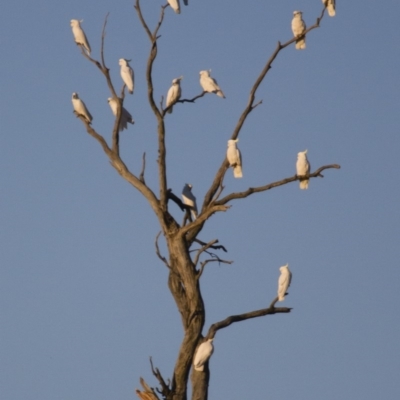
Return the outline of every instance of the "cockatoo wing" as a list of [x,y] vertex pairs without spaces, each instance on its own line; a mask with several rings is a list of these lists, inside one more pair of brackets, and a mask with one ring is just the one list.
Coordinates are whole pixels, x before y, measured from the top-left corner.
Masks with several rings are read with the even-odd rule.
[[282,301],[285,299],[285,295],[290,285],[291,281],[291,273],[287,265],[280,268],[281,273],[278,282],[278,301]]
[[[124,131],[123,130],[128,128],[128,123],[134,124],[134,121],[132,115],[123,107],[122,106],[120,123],[119,127],[120,131]],[[115,117],[117,114],[117,105],[116,101],[112,98],[109,98],[108,101],[111,109]]]
[[212,342],[212,339],[209,339],[201,344],[198,348],[195,355],[193,363],[195,370],[199,371],[203,371],[204,369],[204,364],[208,361],[212,354],[214,349]]
[[175,12],[175,13],[180,14],[180,5],[179,0],[168,0],[168,2],[171,7]]
[[209,79],[212,81],[212,85],[214,88],[215,93],[220,97],[225,98],[225,96],[224,94],[217,83],[217,82],[214,78],[210,77]]
[[334,17],[336,13],[335,10],[335,0],[322,0],[322,3],[326,6],[329,16]]
[[196,199],[192,192],[191,191],[191,186],[190,188],[188,184],[186,184],[183,189],[182,194],[183,203],[190,207],[191,209],[192,218],[193,220],[197,218],[198,212],[197,208]]
[[238,160],[236,165],[233,170],[234,176],[235,178],[239,178],[243,177],[242,170],[242,160],[241,153],[239,149],[236,149],[237,153],[237,160]]
[[166,107],[169,107],[171,104],[171,108],[167,111],[170,113],[172,113],[173,109],[172,105],[173,105],[180,99],[181,95],[181,90],[180,86],[179,81],[178,82],[173,84],[169,90],[167,94],[166,105]]
[[242,162],[241,153],[237,146],[236,141],[237,143],[238,139],[236,140],[229,140],[228,142],[227,157],[229,163],[233,168],[233,173],[235,178],[240,178],[243,176],[242,173]]

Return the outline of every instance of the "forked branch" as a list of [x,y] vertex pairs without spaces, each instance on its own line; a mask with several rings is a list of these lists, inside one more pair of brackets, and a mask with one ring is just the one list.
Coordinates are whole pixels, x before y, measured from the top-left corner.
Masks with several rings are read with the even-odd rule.
[[152,357],[150,357],[150,361],[152,373],[156,377],[160,384],[161,388],[161,390],[157,389],[157,390],[161,395],[162,393],[163,398],[167,398],[171,391],[170,388],[170,382],[166,383],[160,372],[158,368],[154,368],[152,360]]
[[208,259],[200,263],[200,268],[198,271],[197,278],[198,280],[201,276],[203,272],[206,265],[211,262],[216,262],[226,264],[231,264],[234,262],[229,260],[224,260],[213,254],[214,258],[210,259]]
[[[280,52],[282,50],[300,38],[304,36],[309,32],[319,27],[325,11],[325,6],[317,19],[315,24],[308,28],[301,37],[294,37],[282,45],[279,41],[274,51],[266,63],[264,67],[250,91],[248,102],[237,123],[231,136],[231,139],[236,139],[239,135],[244,123],[251,111],[260,103],[254,104],[257,90],[271,68],[272,64]],[[228,167],[229,166],[225,158],[215,176],[214,180],[205,196],[203,204],[203,208],[206,208],[211,202],[219,186]]]

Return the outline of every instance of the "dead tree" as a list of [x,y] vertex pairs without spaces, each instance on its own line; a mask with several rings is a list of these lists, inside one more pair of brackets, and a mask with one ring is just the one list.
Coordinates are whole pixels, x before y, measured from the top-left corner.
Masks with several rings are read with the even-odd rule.
[[[83,116],[75,113],[85,127],[88,134],[98,141],[111,164],[121,176],[145,197],[158,219],[161,231],[156,237],[155,246],[157,255],[169,270],[168,285],[180,314],[184,335],[177,357],[173,374],[169,379],[165,379],[151,361],[151,369],[160,386],[154,390],[140,377],[140,381],[144,390],[135,390],[140,399],[149,399],[186,400],[189,377],[191,369],[192,399],[201,400],[207,399],[210,372],[207,361],[202,372],[192,369],[193,358],[199,345],[206,339],[214,338],[218,331],[227,327],[234,323],[278,313],[290,313],[291,308],[275,306],[279,298],[274,298],[268,307],[238,315],[232,315],[211,325],[204,331],[205,309],[200,286],[200,280],[206,265],[213,262],[232,263],[216,253],[227,250],[215,239],[204,242],[198,238],[207,221],[215,214],[228,211],[232,201],[246,198],[251,195],[304,179],[296,175],[256,187],[251,187],[241,192],[224,193],[223,178],[229,167],[226,157],[224,157],[206,194],[196,219],[190,217],[190,208],[186,205],[168,188],[166,154],[166,130],[164,122],[168,109],[155,102],[152,76],[153,66],[157,58],[159,31],[164,21],[165,11],[169,5],[162,6],[159,21],[152,31],[146,22],[141,11],[140,1],[136,0],[134,7],[150,43],[150,51],[147,62],[146,78],[148,101],[157,123],[158,147],[158,191],[153,190],[145,183],[145,153],[139,176],[132,172],[121,157],[119,149],[119,132],[125,89],[125,85],[118,96],[111,79],[104,55],[105,42],[106,16],[101,39],[101,61],[93,59],[81,46],[82,54],[99,69],[104,76],[112,97],[117,103],[117,113],[111,137],[111,144],[91,126],[90,122]],[[247,103],[229,139],[237,139],[246,120],[252,111],[262,103],[256,100],[257,90],[266,77],[274,61],[282,51],[299,39],[319,27],[325,12],[325,7],[314,24],[308,28],[301,36],[295,37],[284,43],[278,42],[274,51],[266,62],[251,88]],[[341,168],[336,164],[322,166],[308,174],[307,179],[321,177],[324,170]],[[170,213],[169,208],[172,201],[184,212],[183,222],[179,223]],[[161,232],[165,239],[168,251],[168,258],[161,255],[158,245],[158,240]],[[178,100],[178,104],[187,102],[192,103],[206,95],[205,91],[193,98]],[[193,245],[200,247],[194,250]]]

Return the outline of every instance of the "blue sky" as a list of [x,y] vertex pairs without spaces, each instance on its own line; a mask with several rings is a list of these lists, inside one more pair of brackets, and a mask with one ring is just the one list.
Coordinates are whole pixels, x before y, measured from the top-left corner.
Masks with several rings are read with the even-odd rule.
[[[299,191],[298,182],[233,203],[230,211],[213,216],[199,237],[205,241],[217,238],[227,247],[232,266],[208,264],[201,285],[207,311],[205,327],[228,316],[268,306],[275,295],[280,266],[288,262],[294,275],[290,293],[283,305],[294,308],[291,314],[267,317],[236,324],[217,333],[212,361],[209,399],[265,398],[311,400],[399,398],[400,323],[396,306],[400,301],[399,242],[400,200],[398,156],[400,119],[399,40],[396,19],[400,10],[399,2],[391,0],[380,6],[371,0],[355,3],[338,1],[336,18],[325,17],[320,28],[308,34],[306,51],[296,51],[292,45],[279,55],[256,97],[264,102],[248,117],[238,142],[243,156],[243,179],[237,180],[229,170],[225,179],[226,193],[261,185],[294,175],[297,152],[307,149],[312,168],[338,162],[342,169],[324,171],[325,178],[312,180],[308,191]],[[180,318],[167,287],[167,270],[154,253],[154,239],[160,228],[148,204],[110,166],[103,152],[72,113],[71,93],[78,92],[94,117],[93,126],[109,140],[114,119],[107,103],[108,89],[99,71],[81,55],[73,40],[69,20],[81,18],[95,58],[99,58],[100,35],[105,15],[110,11],[105,48],[106,61],[118,92],[121,87],[118,58],[131,58],[136,78],[135,94],[127,97],[124,104],[137,123],[121,134],[121,154],[132,171],[139,175],[143,151],[147,156],[146,182],[156,191],[156,124],[146,100],[145,67],[150,45],[133,9],[133,1],[92,0],[63,2],[23,0],[4,4],[0,19],[2,58],[0,118],[2,140],[0,162],[0,274],[0,385],[4,400],[134,399],[140,376],[155,386],[148,362],[149,355],[166,378],[171,376],[182,336]],[[293,10],[300,9],[307,24],[312,25],[323,7],[320,1],[253,1],[245,7],[232,1],[192,0],[179,16],[167,8],[154,71],[155,96],[159,104],[174,78],[183,75],[182,94],[187,99],[200,93],[198,71],[211,68],[227,99],[208,94],[193,104],[179,104],[166,120],[167,136],[168,186],[179,195],[185,182],[191,182],[199,204],[225,155],[226,143],[247,101],[249,89],[277,44],[291,38],[290,22]],[[142,1],[144,16],[152,27],[158,21],[161,1]],[[171,213],[181,222],[181,211],[171,203]]]

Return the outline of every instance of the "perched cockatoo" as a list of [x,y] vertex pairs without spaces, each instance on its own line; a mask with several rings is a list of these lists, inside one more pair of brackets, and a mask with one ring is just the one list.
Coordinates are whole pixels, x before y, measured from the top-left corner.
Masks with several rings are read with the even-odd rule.
[[[121,115],[119,130],[122,131],[128,128],[128,123],[133,124],[134,124],[134,121],[131,114],[123,107],[122,106]],[[117,114],[117,101],[109,96],[108,101],[108,102],[112,111],[115,117]]]
[[240,178],[243,176],[242,173],[242,162],[241,153],[237,146],[239,139],[231,140],[228,140],[227,157],[227,158],[230,165],[233,169],[233,173],[235,178]]
[[[306,25],[303,19],[302,18],[302,12],[300,11],[294,11],[293,14],[294,15],[291,26],[292,26],[292,30],[295,37],[297,37],[302,34],[303,34],[306,29]],[[302,38],[297,40],[296,41],[295,49],[305,49],[306,47],[305,37]]]
[[84,47],[89,56],[91,52],[91,48],[84,32],[79,23],[84,21],[82,19],[81,21],[74,19],[72,19],[70,23],[76,44]]
[[191,190],[193,185],[189,184],[185,184],[185,185],[182,192],[182,199],[184,204],[190,207],[191,211],[192,218],[193,222],[197,217],[198,211],[197,209],[196,198],[193,194]]
[[278,301],[282,301],[285,299],[285,295],[291,283],[292,275],[292,274],[288,267],[288,264],[285,265],[280,267],[280,270],[281,274],[278,281]]
[[[307,150],[300,152],[298,154],[296,165],[297,176],[308,176],[310,172],[310,164],[307,158],[306,153],[307,155]],[[301,190],[302,189],[308,189],[309,181],[309,179],[303,179],[305,180],[301,180],[299,185]]]
[[329,16],[334,17],[336,13],[335,10],[335,0],[322,0],[322,2],[325,6],[327,9]]
[[180,82],[183,78],[182,75],[181,77],[174,79],[173,78],[172,85],[167,94],[166,103],[166,107],[167,107],[171,106],[167,112],[172,113],[173,109],[173,105],[180,99],[181,95],[181,91]]
[[213,345],[212,343],[213,339],[208,339],[208,340],[202,343],[198,348],[195,355],[193,363],[194,367],[196,371],[203,371],[204,369],[204,365],[209,359],[213,353],[214,349]]
[[179,0],[168,0],[168,2],[170,6],[175,12],[175,13],[180,14],[180,5]]
[[132,68],[130,67],[129,62],[130,60],[125,59],[121,58],[119,61],[119,64],[121,67],[120,73],[123,81],[127,87],[130,94],[133,94],[134,88],[134,73]]
[[85,103],[79,98],[78,94],[74,92],[72,95],[72,102],[74,110],[76,114],[82,116],[86,119],[89,124],[92,122],[92,116],[86,107]]
[[210,75],[211,70],[207,71],[208,70],[202,70],[204,71],[200,71],[200,84],[203,89],[205,92],[214,93],[218,95],[220,97],[225,98],[224,94],[218,85],[215,79],[213,79]]

